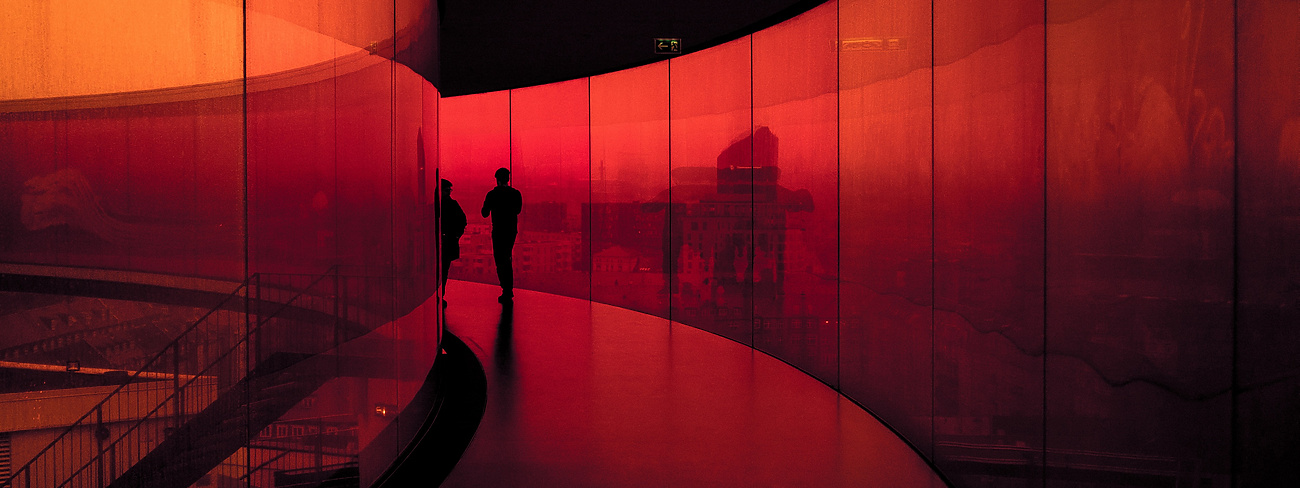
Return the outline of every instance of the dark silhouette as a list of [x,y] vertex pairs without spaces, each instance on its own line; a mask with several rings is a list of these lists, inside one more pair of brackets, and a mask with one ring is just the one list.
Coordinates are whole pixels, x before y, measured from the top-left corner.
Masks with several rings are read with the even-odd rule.
[[510,171],[505,168],[500,168],[494,173],[498,185],[486,195],[481,213],[483,217],[492,217],[492,237],[494,261],[502,291],[499,302],[507,305],[513,298],[512,250],[517,234],[518,216],[522,209],[522,198],[519,191],[509,186]]
[[[441,219],[440,225],[442,250],[442,262],[441,288],[445,297],[449,269],[452,261],[459,259],[460,255],[459,240],[464,233],[467,226],[467,218],[462,208],[457,201],[451,198],[452,182],[442,178],[441,183],[440,215]],[[444,308],[447,303],[444,298],[443,302]]]

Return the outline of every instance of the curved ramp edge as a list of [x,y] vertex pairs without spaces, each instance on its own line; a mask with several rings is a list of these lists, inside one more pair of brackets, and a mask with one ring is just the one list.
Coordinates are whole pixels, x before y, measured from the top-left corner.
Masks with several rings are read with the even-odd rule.
[[[448,476],[465,451],[478,428],[486,407],[486,378],[483,367],[469,347],[449,332],[445,334],[439,358],[416,397],[399,415],[398,421],[391,424],[381,436],[398,434],[399,425],[418,425],[418,431],[397,458],[372,486],[378,488],[413,486],[437,486]],[[416,423],[416,418],[425,415],[423,422]]]

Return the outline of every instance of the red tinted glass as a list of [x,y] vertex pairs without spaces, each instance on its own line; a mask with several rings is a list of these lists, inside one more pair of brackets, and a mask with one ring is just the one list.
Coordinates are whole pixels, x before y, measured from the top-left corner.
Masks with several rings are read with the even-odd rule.
[[748,344],[752,343],[753,278],[752,157],[752,113],[750,41],[747,37],[670,61],[670,165],[668,251],[670,258],[670,289],[671,319]]
[[668,317],[667,270],[671,268],[664,259],[666,254],[669,153],[668,112],[668,61],[591,78],[591,173],[592,187],[589,217],[592,283],[592,300]]
[[834,385],[838,380],[838,183],[837,106],[836,3],[829,3],[784,23],[753,34],[753,167],[752,171],[754,346],[769,352]]
[[841,383],[844,391],[889,419],[898,419],[894,425],[907,437],[927,450],[931,444],[932,361],[931,174],[931,12],[929,3],[849,0],[840,3],[840,254],[841,298]]

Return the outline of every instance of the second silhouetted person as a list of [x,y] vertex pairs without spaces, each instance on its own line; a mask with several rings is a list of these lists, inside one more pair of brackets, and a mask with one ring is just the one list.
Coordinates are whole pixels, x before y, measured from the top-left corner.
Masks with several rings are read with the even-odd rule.
[[[447,281],[451,262],[460,258],[460,249],[459,240],[464,233],[467,226],[467,217],[458,202],[451,198],[452,182],[442,178],[440,186],[442,198],[436,201],[441,219],[442,265],[441,287],[445,298]],[[445,308],[447,303],[444,298],[442,303]]]
[[509,186],[510,172],[507,168],[500,168],[494,173],[498,185],[487,193],[481,213],[484,218],[491,216],[492,226],[491,236],[495,264],[502,291],[499,301],[504,304],[510,302],[513,298],[512,248],[516,239],[518,216],[522,209],[522,197],[519,191]]

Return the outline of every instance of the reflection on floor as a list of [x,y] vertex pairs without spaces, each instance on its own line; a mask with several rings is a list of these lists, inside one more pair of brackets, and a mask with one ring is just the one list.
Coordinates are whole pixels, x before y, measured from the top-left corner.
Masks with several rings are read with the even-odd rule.
[[488,377],[487,409],[476,435],[443,486],[944,486],[920,457],[870,415],[823,384],[784,363],[723,338],[664,319],[601,304],[535,292],[518,291],[512,311],[498,304],[496,286],[452,281],[448,291],[447,328],[477,353]]

